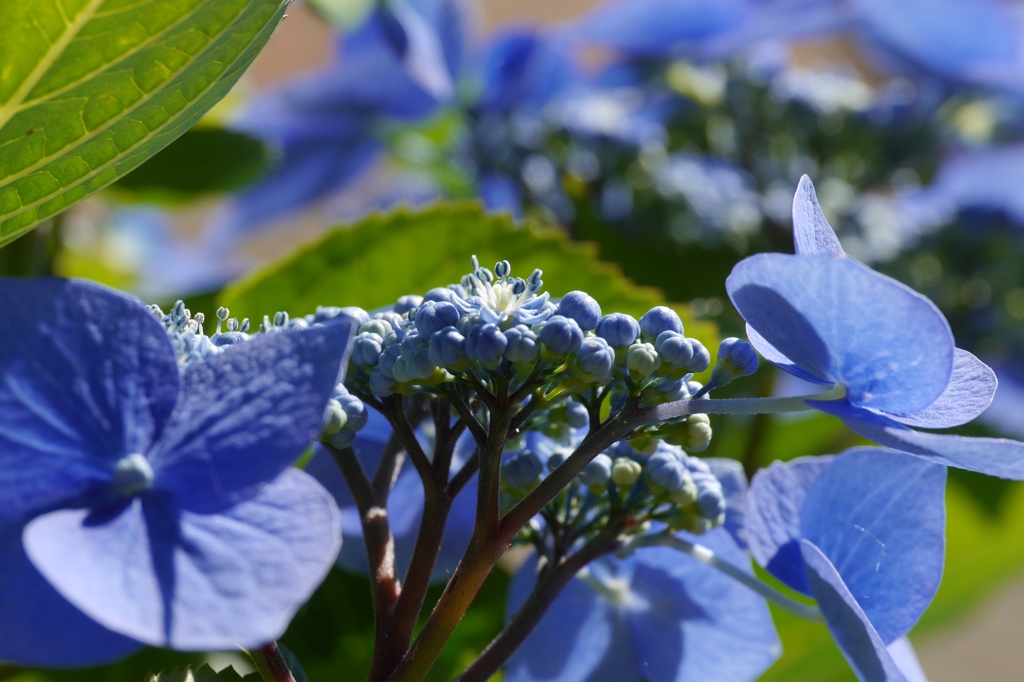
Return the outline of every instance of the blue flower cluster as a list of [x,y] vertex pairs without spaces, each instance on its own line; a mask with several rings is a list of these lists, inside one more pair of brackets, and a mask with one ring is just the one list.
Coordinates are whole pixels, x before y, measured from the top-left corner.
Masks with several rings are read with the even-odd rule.
[[[600,304],[584,292],[571,291],[556,303],[542,289],[541,271],[535,270],[528,279],[513,277],[508,261],[497,262],[492,272],[473,259],[472,272],[459,283],[431,290],[422,296],[404,296],[389,310],[373,314],[355,313],[362,323],[355,338],[347,383],[359,393],[385,398],[395,393],[407,395],[458,381],[491,381],[498,378],[510,381],[511,391],[541,379],[557,382],[562,390],[578,393],[609,386],[630,390],[657,387],[648,397],[652,402],[676,400],[702,388],[688,381],[693,373],[708,369],[711,354],[697,339],[686,337],[678,314],[663,305],[652,309],[639,320],[621,312],[602,315]],[[747,353],[728,352],[730,370],[718,372],[715,386],[756,369],[757,359],[746,343],[732,338],[727,348],[747,349]]]

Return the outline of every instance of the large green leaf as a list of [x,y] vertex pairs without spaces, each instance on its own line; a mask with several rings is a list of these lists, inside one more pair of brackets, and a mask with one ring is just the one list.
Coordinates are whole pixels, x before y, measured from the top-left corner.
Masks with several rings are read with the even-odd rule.
[[[510,261],[515,275],[526,276],[536,267],[544,272],[545,289],[557,297],[575,289],[585,290],[599,301],[604,312],[621,311],[637,316],[665,300],[657,289],[637,286],[624,277],[617,266],[599,261],[592,245],[570,242],[561,230],[534,226],[515,227],[508,216],[485,214],[477,203],[441,204],[422,211],[401,210],[390,214],[370,216],[353,226],[338,228],[280,261],[258,271],[225,289],[219,301],[236,316],[257,319],[282,309],[296,316],[312,312],[319,305],[356,305],[371,309],[394,303],[400,295],[423,294],[431,288],[459,281],[470,269],[470,257],[475,254],[488,266],[504,258]],[[687,334],[701,339],[713,352],[717,345],[715,325],[694,321],[687,305],[673,305],[685,322]]]
[[289,0],[34,0],[0,3],[0,246],[10,241],[40,222],[126,174],[187,130],[228,91],[269,38],[282,17]]

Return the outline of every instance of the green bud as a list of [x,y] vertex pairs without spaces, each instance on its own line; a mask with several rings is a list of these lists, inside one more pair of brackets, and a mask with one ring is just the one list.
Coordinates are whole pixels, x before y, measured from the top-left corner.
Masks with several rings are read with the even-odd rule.
[[626,356],[626,364],[630,372],[641,377],[646,377],[652,374],[661,367],[661,361],[653,345],[649,343],[635,343],[629,347]]
[[613,464],[611,472],[611,480],[618,486],[622,488],[626,488],[633,485],[639,478],[642,472],[642,466],[637,462],[631,459],[625,458],[617,458]]
[[689,416],[684,423],[686,430],[684,440],[680,445],[689,452],[700,452],[707,448],[711,441],[712,437],[712,430],[709,417],[705,414],[695,414]]
[[383,339],[387,336],[388,333],[393,331],[392,325],[387,321],[379,319],[371,319],[359,328],[359,333],[368,332],[376,334]]
[[334,435],[341,431],[347,425],[348,417],[339,401],[334,399],[330,399],[327,404],[326,410],[324,432],[328,435]]

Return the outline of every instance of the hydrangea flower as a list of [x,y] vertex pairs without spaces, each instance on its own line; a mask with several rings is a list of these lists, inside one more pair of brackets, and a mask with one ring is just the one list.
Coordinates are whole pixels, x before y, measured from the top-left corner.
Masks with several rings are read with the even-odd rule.
[[[901,639],[917,621],[931,601],[941,581],[945,544],[944,467],[880,448],[853,448],[836,457],[801,458],[787,463],[778,462],[754,475],[747,501],[745,519],[751,553],[763,567],[788,586],[815,599],[841,650],[861,680],[904,680],[903,674],[888,647],[909,648]],[[901,650],[900,661],[913,659]]]
[[36,665],[80,666],[120,657],[142,643],[188,650],[207,650],[257,646],[280,635],[331,566],[340,544],[337,507],[311,477],[289,467],[320,429],[325,404],[338,379],[352,329],[345,323],[266,335],[180,367],[167,331],[157,317],[134,299],[93,284],[78,281],[4,279],[0,281],[0,431],[0,565],[6,583],[0,598],[0,659]]
[[[766,603],[754,592],[712,568],[665,547],[642,548],[625,558],[604,557],[590,564],[586,572],[571,581],[553,603],[537,627],[511,658],[504,672],[508,682],[665,682],[712,679],[724,682],[743,682],[753,679],[775,661],[782,651]],[[748,560],[725,529],[716,529],[699,536],[699,542],[738,566]],[[508,611],[513,614],[529,595],[536,579],[536,559],[532,559],[519,570],[510,586]]]
[[579,40],[612,48],[631,57],[647,58],[687,56],[706,59],[727,57],[743,53],[759,43],[847,33],[870,46],[867,54],[876,66],[890,73],[928,78],[956,85],[980,85],[1020,93],[1020,77],[1024,68],[1024,47],[1020,21],[1008,3],[997,0],[911,0],[896,3],[885,0],[812,0],[808,2],[733,0],[628,0],[606,3],[572,26],[568,34]]
[[847,257],[817,203],[811,182],[805,177],[797,190],[793,212],[796,255],[762,254],[740,261],[726,282],[730,298],[746,321],[748,339],[763,357],[787,372],[811,382],[842,387],[846,395],[836,400],[807,401],[815,408],[840,417],[852,430],[882,445],[947,465],[1007,478],[1024,479],[1024,444],[1003,439],[975,438],[919,432],[908,427],[944,428],[963,424],[977,417],[990,403],[997,387],[994,373],[972,354],[956,348],[946,319],[927,298]]
[[216,220],[215,229],[222,234],[238,233],[299,209],[343,187],[363,173],[379,155],[383,147],[376,130],[381,122],[389,120],[413,121],[425,118],[454,94],[453,80],[459,65],[462,43],[462,18],[455,0],[414,0],[410,2],[380,3],[358,29],[340,39],[337,56],[332,64],[320,72],[249,103],[231,127],[263,139],[278,148],[281,158],[262,180],[235,197]]

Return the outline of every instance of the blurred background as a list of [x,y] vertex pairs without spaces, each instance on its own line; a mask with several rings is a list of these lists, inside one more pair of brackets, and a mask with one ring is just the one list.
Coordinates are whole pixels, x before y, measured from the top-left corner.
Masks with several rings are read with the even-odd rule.
[[[929,295],[949,318],[958,342],[996,368],[1001,382],[995,403],[980,423],[962,433],[1024,437],[1024,64],[1024,3],[995,0],[544,0],[397,0],[376,8],[370,0],[311,0],[296,5],[241,82],[197,127],[120,182],[0,252],[5,271],[89,277],[163,304],[184,296],[193,310],[211,308],[224,285],[338,225],[352,222],[371,211],[448,199],[474,200],[525,223],[557,224],[574,240],[594,242],[601,260],[613,262],[635,283],[657,288],[726,335],[743,335],[742,325],[725,298],[724,279],[735,262],[754,252],[792,250],[790,207],[797,180],[810,174],[825,212],[849,254]],[[934,681],[1023,679],[1024,661],[1016,649],[1024,630],[1024,486],[951,470],[946,577],[935,603],[911,635],[925,670]],[[837,451],[859,442],[836,421],[822,415],[796,419],[759,417],[717,421],[711,455],[736,457],[751,471],[774,460]],[[285,639],[311,671],[363,665],[369,651],[357,617],[343,627],[316,605]],[[853,678],[823,628],[777,616],[786,654],[765,680],[844,680]],[[734,391],[765,395],[799,391],[768,367]],[[338,575],[324,587],[323,603],[344,604],[364,586],[356,576]],[[484,633],[500,624],[502,584],[485,593],[476,621]],[[489,638],[482,635],[451,655],[464,663]]]

